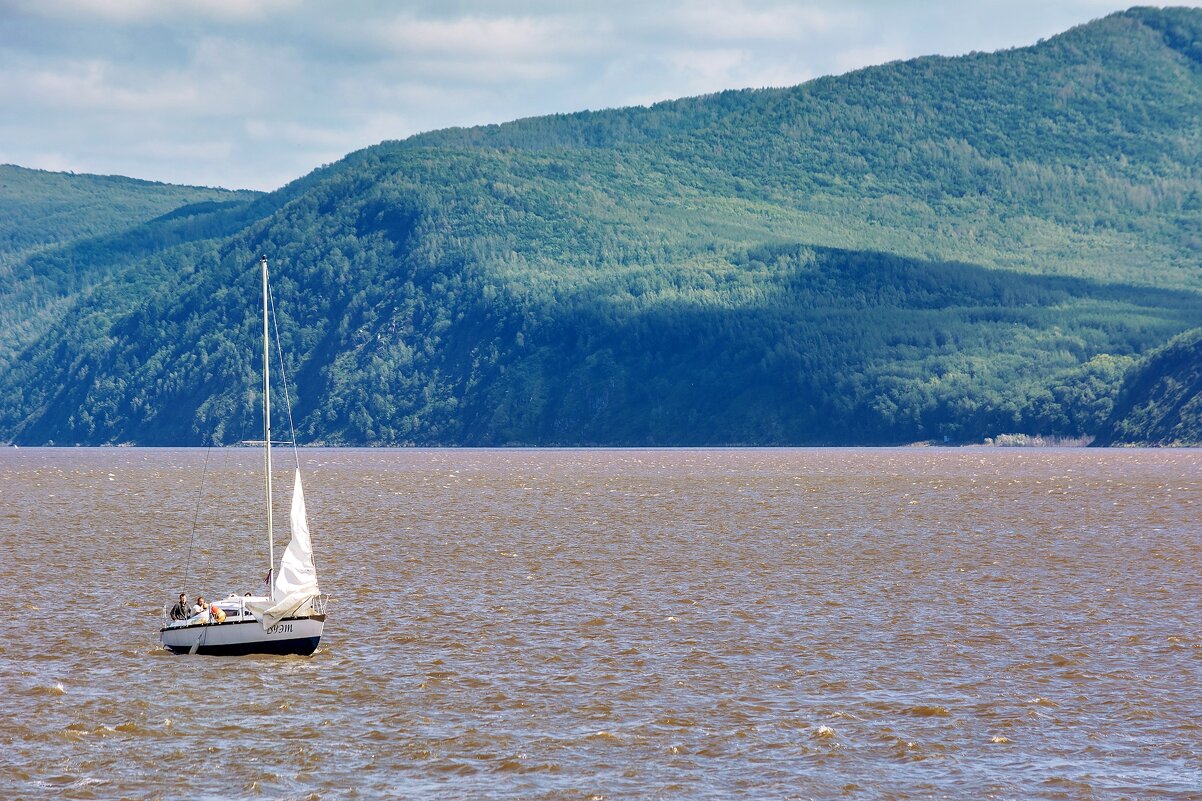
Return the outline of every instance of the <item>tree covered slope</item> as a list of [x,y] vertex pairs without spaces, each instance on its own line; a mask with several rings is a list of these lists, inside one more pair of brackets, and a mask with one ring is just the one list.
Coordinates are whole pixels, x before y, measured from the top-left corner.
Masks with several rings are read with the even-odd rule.
[[[786,89],[731,92],[638,108],[529,119],[498,126],[435,132],[359,151],[269,196],[194,207],[114,233],[22,257],[1,289],[29,308],[0,326],[0,402],[0,437],[20,442],[181,444],[236,441],[256,429],[255,256],[269,255],[300,434],[307,441],[370,444],[810,444],[969,440],[1007,431],[1070,435],[1096,433],[1111,414],[1118,384],[1137,357],[1202,322],[1198,293],[1202,252],[1202,11],[1137,9],[1090,23],[1027,49],[889,64]],[[26,338],[11,334],[47,307],[55,310],[53,323]]]
[[80,175],[26,169],[12,165],[0,165],[0,274],[34,251],[62,245],[70,242],[114,234],[187,205],[232,203],[255,197],[258,193],[172,185],[114,176]]
[[1195,329],[1181,335],[1151,353],[1130,371],[1116,399],[1110,415],[1099,429],[1096,443],[1100,445],[1130,445],[1155,446],[1195,445],[1202,441],[1202,330]]
[[246,205],[260,193],[169,185],[114,176],[79,175],[26,169],[10,165],[0,165],[0,372],[16,352],[43,337],[50,322],[69,311],[79,297],[110,274],[112,265],[130,261],[163,246],[167,230],[185,228],[184,220]]

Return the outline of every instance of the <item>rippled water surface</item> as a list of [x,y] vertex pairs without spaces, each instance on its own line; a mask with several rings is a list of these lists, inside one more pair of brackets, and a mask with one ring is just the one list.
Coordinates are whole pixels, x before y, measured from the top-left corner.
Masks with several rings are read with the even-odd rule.
[[[1201,798],[1202,794],[1201,486],[1198,451],[986,450],[302,450],[320,581],[334,601],[321,648],[313,657],[175,657],[157,647],[158,612],[179,590],[216,596],[253,589],[266,568],[258,453],[196,450],[4,449],[0,459],[0,674],[0,796],[16,798],[319,798],[690,799],[765,798]],[[287,491],[277,498],[277,520],[286,520]]]

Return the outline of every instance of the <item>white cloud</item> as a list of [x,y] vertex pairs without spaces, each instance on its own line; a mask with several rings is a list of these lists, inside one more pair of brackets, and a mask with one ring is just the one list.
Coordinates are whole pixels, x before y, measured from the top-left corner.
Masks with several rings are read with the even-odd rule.
[[257,20],[298,5],[297,0],[18,0],[9,3],[27,12],[60,19],[78,20],[82,17],[121,23],[148,23],[182,19],[234,21]]
[[201,100],[196,87],[191,85],[172,85],[156,79],[152,84],[138,86],[124,85],[119,69],[109,62],[91,60],[61,64],[57,70],[44,69],[12,75],[4,81],[10,92],[15,85],[29,104],[86,112],[91,111],[114,112],[167,112],[194,108]]
[[825,8],[817,4],[782,3],[764,8],[749,7],[745,4],[708,2],[704,3],[687,3],[677,8],[670,18],[684,36],[692,41],[732,42],[737,41],[752,43],[779,42],[801,42],[842,29],[847,29],[862,21],[859,14]]
[[249,140],[268,143],[275,147],[302,147],[308,149],[335,149],[346,140],[346,131],[340,127],[312,125],[294,121],[276,121],[254,116],[248,118],[243,122],[242,129]]
[[392,20],[374,32],[374,38],[401,53],[457,55],[475,60],[490,58],[536,59],[565,53],[578,47],[579,32],[555,19],[539,19],[512,17],[490,18],[470,16],[453,19],[421,19],[406,15]]
[[168,161],[196,163],[201,162],[215,162],[230,158],[236,151],[236,145],[230,138],[218,139],[192,139],[182,142],[159,138],[152,138],[141,142],[137,146],[137,153],[143,158],[158,161]]

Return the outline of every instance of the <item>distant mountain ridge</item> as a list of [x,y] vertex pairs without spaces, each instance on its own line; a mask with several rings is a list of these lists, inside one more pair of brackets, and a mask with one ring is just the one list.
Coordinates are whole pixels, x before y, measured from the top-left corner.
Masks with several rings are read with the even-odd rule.
[[269,195],[189,197],[170,210],[89,236],[65,228],[60,241],[17,254],[0,283],[0,300],[13,310],[0,319],[0,438],[19,442],[184,444],[234,441],[256,428],[253,262],[261,252],[271,259],[300,432],[307,441],[355,444],[877,444],[925,440],[974,441],[1007,431],[1076,436],[1098,433],[1113,411],[1118,385],[1139,357],[1202,321],[1197,292],[1202,264],[1202,10],[1133,9],[1079,27],[1037,45],[997,53],[899,62],[783,89],[734,91],[637,108],[554,116],[431,133],[358,151]]

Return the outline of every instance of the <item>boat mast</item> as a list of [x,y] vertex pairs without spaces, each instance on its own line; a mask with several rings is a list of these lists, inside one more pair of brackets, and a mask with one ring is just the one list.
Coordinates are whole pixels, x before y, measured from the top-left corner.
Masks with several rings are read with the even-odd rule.
[[267,533],[269,549],[269,597],[274,601],[274,549],[272,519],[272,486],[270,404],[268,307],[269,302],[268,289],[268,271],[266,255],[261,257],[263,293],[263,324],[264,346],[263,352],[264,402],[264,441],[267,520]]

